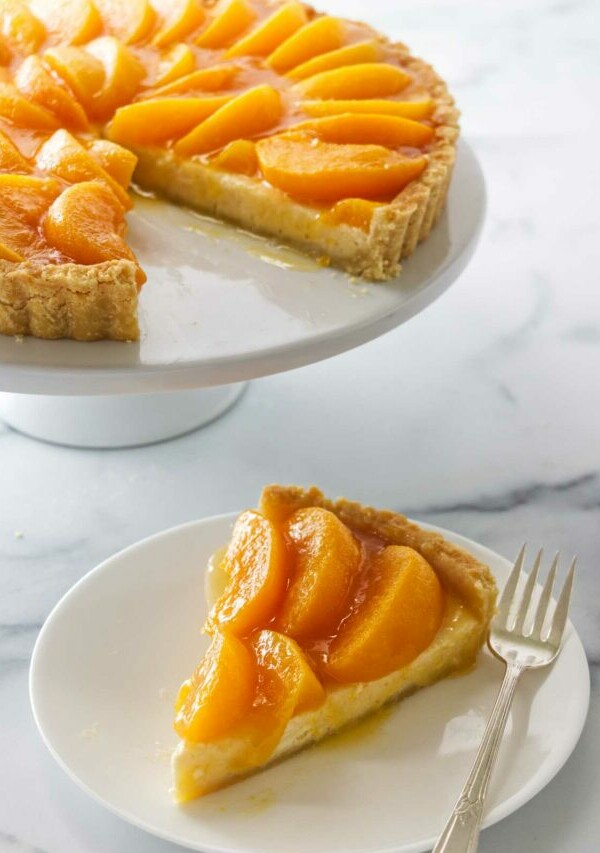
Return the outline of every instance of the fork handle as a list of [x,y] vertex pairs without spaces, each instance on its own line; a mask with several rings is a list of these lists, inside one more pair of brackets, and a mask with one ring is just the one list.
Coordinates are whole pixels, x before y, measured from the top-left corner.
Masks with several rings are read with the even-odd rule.
[[485,800],[491,776],[496,760],[517,684],[524,669],[520,665],[510,662],[506,666],[506,672],[472,769],[454,809],[432,852],[433,853],[473,853],[477,850]]

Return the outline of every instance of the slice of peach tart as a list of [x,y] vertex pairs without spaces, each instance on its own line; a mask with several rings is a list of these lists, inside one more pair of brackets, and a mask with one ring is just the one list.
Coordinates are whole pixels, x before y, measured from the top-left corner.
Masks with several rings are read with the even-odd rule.
[[212,642],[193,675],[182,684],[176,702],[175,730],[181,739],[172,757],[174,799],[184,802],[218,789],[324,738],[390,703],[474,664],[494,612],[497,590],[489,569],[464,550],[392,512],[376,510],[343,500],[330,501],[316,488],[269,486],[264,489],[257,510],[242,512],[235,524],[229,545],[211,559],[208,589],[212,604],[205,628]]
[[458,116],[444,83],[429,66],[366,25],[323,14],[294,0],[0,0],[0,333],[55,338],[131,340],[138,337],[137,297],[145,276],[125,240],[125,212],[132,206],[127,190],[132,180],[141,187],[261,234],[273,236],[353,274],[384,281],[398,274],[401,263],[427,235],[443,209],[454,160]]

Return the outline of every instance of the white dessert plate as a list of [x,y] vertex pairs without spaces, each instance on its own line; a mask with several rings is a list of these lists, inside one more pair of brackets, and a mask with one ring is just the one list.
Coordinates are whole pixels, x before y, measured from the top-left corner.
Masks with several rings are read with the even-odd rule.
[[[179,684],[196,666],[206,642],[198,632],[204,616],[204,567],[211,552],[227,540],[234,516],[222,516],[191,523],[153,536],[112,557],[78,582],[51,613],[38,638],[31,663],[30,688],[34,715],[44,741],[62,768],[91,796],[129,822],[164,839],[207,853],[412,853],[430,849],[455,800],[476,751],[502,677],[502,665],[484,651],[475,670],[421,691],[369,724],[310,749],[262,773],[184,807],[174,805],[170,797],[169,753],[177,740],[172,730],[173,701]],[[486,825],[497,822],[521,806],[545,786],[564,764],[580,736],[589,703],[589,672],[583,648],[574,628],[569,624],[564,650],[552,668],[526,675],[518,690],[490,794]],[[441,532],[489,564],[501,585],[507,576],[510,563],[490,550],[454,534]]]
[[137,343],[50,341],[28,338],[21,340],[0,336],[0,392],[92,395],[189,389],[240,381],[295,368],[348,350],[391,330],[427,307],[451,285],[467,264],[475,248],[484,218],[485,191],[482,173],[472,149],[461,140],[446,209],[424,245],[407,260],[399,280],[379,285],[350,279],[344,272],[320,266],[305,256],[267,240],[163,202],[138,197],[129,219],[129,240],[149,277],[140,297],[141,340]]

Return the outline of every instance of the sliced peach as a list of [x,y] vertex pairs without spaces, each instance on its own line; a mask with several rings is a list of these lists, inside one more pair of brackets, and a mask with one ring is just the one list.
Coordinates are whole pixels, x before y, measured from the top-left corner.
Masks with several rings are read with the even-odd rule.
[[70,183],[96,180],[104,183],[113,193],[123,208],[128,209],[132,206],[131,200],[121,185],[114,180],[99,164],[89,151],[65,129],[59,129],[41,147],[36,156],[36,164],[41,170],[53,174]]
[[226,734],[242,718],[251,710],[256,684],[256,665],[252,654],[242,641],[230,634],[216,632],[212,639],[211,646],[191,678],[182,685],[176,703],[176,716],[174,726],[178,735],[186,741],[199,742],[214,740]]
[[43,220],[42,226],[44,235],[49,244],[80,264],[94,264],[116,259],[125,259],[136,262],[135,256],[123,239],[125,228],[123,208],[113,192],[107,185],[98,181],[85,181],[71,186],[64,190],[52,204]]
[[112,115],[116,108],[131,101],[139,89],[140,83],[145,75],[145,68],[129,49],[113,36],[104,36],[90,42],[86,47],[86,51],[99,60],[104,70],[103,86],[97,93],[90,108],[93,115],[98,118],[105,119]]
[[92,141],[87,150],[106,173],[122,187],[126,190],[130,183],[138,158],[129,150],[108,140],[100,139]]
[[321,16],[304,25],[277,47],[268,57],[267,64],[279,73],[286,73],[297,66],[307,62],[316,56],[335,50],[343,44],[345,33],[344,25],[340,19],[328,16]]
[[326,142],[381,145],[390,148],[397,148],[403,146],[419,148],[429,143],[433,137],[433,129],[429,126],[413,120],[400,117],[349,113],[340,115],[320,118],[297,125],[296,128],[314,131],[318,137]]
[[219,91],[228,87],[232,82],[234,78],[239,71],[239,67],[234,65],[223,65],[211,68],[199,69],[151,92],[152,97],[162,97],[177,94],[185,94],[196,91]]
[[374,212],[383,205],[380,203],[358,198],[347,198],[339,201],[328,211],[322,215],[324,219],[332,224],[343,224],[360,229],[366,232],[369,231]]
[[191,48],[187,44],[179,43],[168,48],[161,54],[150,84],[154,87],[161,87],[169,84],[191,74],[196,69],[196,58]]
[[253,23],[256,18],[256,13],[247,0],[221,0],[214,9],[213,17],[195,40],[195,44],[203,48],[216,49],[228,46]]
[[217,150],[236,138],[255,136],[272,128],[281,118],[283,108],[280,93],[269,85],[262,85],[249,90],[231,100],[195,129],[176,143],[175,150],[178,154],[189,156]]
[[32,54],[38,50],[46,37],[46,31],[44,26],[25,3],[20,0],[3,0],[0,9],[0,32],[5,38],[10,46],[19,54],[25,56]]
[[292,638],[272,630],[263,630],[252,636],[249,645],[255,656],[258,667],[258,681],[255,702],[255,707],[265,706],[271,710],[286,715],[284,726],[293,714],[315,709],[324,702],[325,692],[318,678],[313,671],[299,645]]
[[226,53],[226,57],[251,56],[267,56],[304,25],[307,21],[307,14],[306,7],[302,4],[293,0],[282,5],[266,19],[262,21],[244,37],[235,43]]
[[0,172],[22,173],[26,174],[31,171],[29,163],[21,154],[16,146],[6,134],[0,131]]
[[5,260],[17,260],[11,255],[17,255],[20,259],[33,256],[43,247],[43,242],[39,234],[40,219],[61,191],[61,184],[53,179],[17,174],[0,174],[0,242],[4,248]]
[[427,160],[423,157],[407,157],[383,147],[374,145],[342,145],[323,142],[307,135],[290,133],[261,140],[257,143],[257,153],[263,175],[270,183],[297,198],[325,202],[332,202],[351,197],[377,199],[392,197],[424,170]]
[[223,170],[250,176],[255,175],[258,170],[258,161],[255,143],[249,140],[240,139],[231,142],[211,160],[212,165]]
[[149,33],[153,26],[156,16],[154,10],[146,0],[108,0],[93,0],[101,15],[104,30],[124,43],[129,44],[143,40]]
[[107,134],[111,140],[127,145],[162,143],[187,133],[224,105],[230,99],[224,96],[215,97],[161,98],[144,100],[119,108],[107,129]]
[[385,63],[378,63],[368,62],[349,66],[337,68],[319,73],[297,84],[295,88],[305,97],[312,98],[354,99],[359,98],[378,98],[390,96],[396,94],[410,82],[410,76],[397,66]]
[[89,0],[30,0],[31,10],[44,24],[52,42],[67,44],[82,44],[93,38],[100,32],[102,24],[96,6]]
[[14,81],[17,87],[30,102],[47,109],[60,119],[65,126],[75,130],[85,130],[89,128],[89,124],[85,112],[61,78],[54,75],[40,57],[34,55],[25,59],[16,70],[14,76]]
[[104,67],[100,60],[82,48],[70,46],[57,46],[46,51],[43,56],[44,60],[60,78],[64,80],[88,113],[93,106],[94,101],[104,84]]
[[[354,43],[315,57],[289,71],[287,76],[294,80],[300,81],[328,71],[345,68],[353,65],[377,62],[382,56],[381,43],[375,40],[367,40],[360,42]],[[330,97],[328,94],[323,97]]]
[[291,583],[286,593],[281,610],[277,618],[277,625],[287,634],[301,640],[329,637],[338,626],[344,613],[344,608],[351,584],[357,574],[361,561],[361,548],[349,529],[332,513],[318,506],[299,510],[289,519],[285,530],[291,549],[293,567]]
[[19,254],[11,249],[0,241],[0,260],[15,262],[20,262],[24,260],[24,256]]
[[424,558],[412,548],[392,545],[385,548],[375,556],[370,566],[365,598],[354,612],[346,619],[330,647],[324,669],[328,676],[345,683],[375,680],[407,665],[431,644],[440,626],[444,608],[444,596],[438,577]]
[[[287,724],[294,714],[315,709],[324,701],[325,693],[323,688],[307,662],[299,646],[289,638],[270,630],[264,630],[253,634],[246,646],[253,658],[256,675],[256,684],[252,706],[234,725],[229,727],[225,734],[231,733],[243,739],[246,745],[236,770],[243,772],[265,763],[272,754],[280,740]],[[233,672],[230,677],[233,682]]]
[[207,628],[221,627],[240,635],[245,635],[271,621],[284,594],[287,581],[287,556],[285,542],[282,535],[273,524],[257,512],[245,511],[237,520],[224,559],[224,568],[230,580],[223,594],[216,602],[209,616]]
[[20,127],[43,130],[52,130],[58,127],[60,123],[54,114],[32,102],[22,95],[13,85],[6,83],[0,83],[0,116],[9,120]]
[[159,12],[159,28],[152,39],[152,43],[159,47],[165,47],[185,38],[200,26],[206,17],[206,13],[198,0],[154,0],[154,6]]
[[359,99],[357,100],[316,100],[302,101],[301,106],[302,110],[309,115],[316,117],[322,117],[350,113],[393,116],[409,118],[415,120],[421,120],[429,118],[433,110],[434,105],[432,99],[424,99],[416,101],[399,101],[383,99]]
[[44,178],[31,175],[11,174],[0,174],[0,198],[4,202],[8,202],[12,205],[16,216],[22,217],[28,224],[36,225],[42,213],[61,192],[61,184],[53,178]]
[[8,66],[10,63],[12,58],[10,49],[6,40],[1,34],[0,36],[0,66]]

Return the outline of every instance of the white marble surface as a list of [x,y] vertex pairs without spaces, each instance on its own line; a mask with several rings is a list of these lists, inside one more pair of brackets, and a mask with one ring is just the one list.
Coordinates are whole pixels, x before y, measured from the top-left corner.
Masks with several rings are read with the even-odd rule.
[[319,483],[326,491],[396,508],[452,528],[510,556],[524,539],[581,556],[572,614],[592,663],[592,707],[582,741],[560,775],[524,809],[482,835],[483,853],[590,853],[598,849],[600,784],[600,610],[596,588],[600,555],[600,313],[598,215],[599,162],[594,142],[600,132],[597,104],[600,12],[593,0],[540,0],[492,2],[430,0],[412,3],[330,1],[321,5],[339,13],[350,6],[427,56],[450,81],[464,114],[463,127],[481,157],[490,189],[489,217],[478,254],[459,282],[436,304],[406,326],[354,352],[308,368],[254,383],[235,410],[203,431],[163,445],[128,451],[89,452],[44,445],[0,428],[0,853],[142,853],[174,853],[177,849],[126,825],[89,800],[56,767],[33,729],[27,694],[27,667],[34,640],[48,611],[76,579],[115,551],[151,533],[183,521],[252,504],[264,481]]

